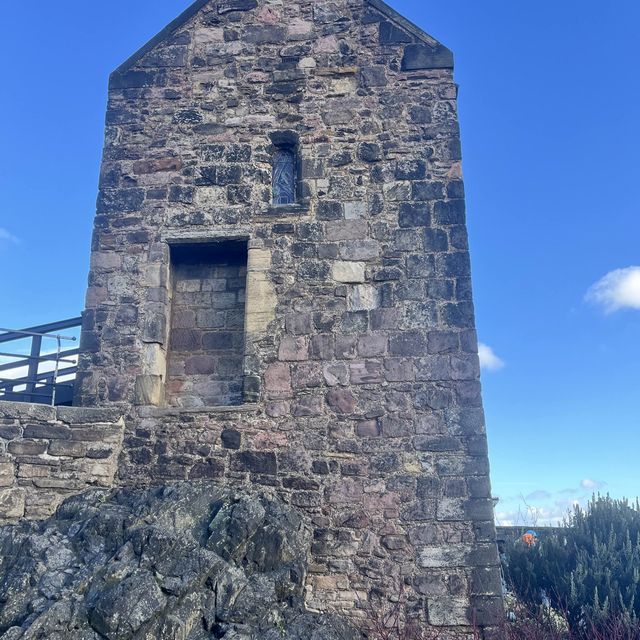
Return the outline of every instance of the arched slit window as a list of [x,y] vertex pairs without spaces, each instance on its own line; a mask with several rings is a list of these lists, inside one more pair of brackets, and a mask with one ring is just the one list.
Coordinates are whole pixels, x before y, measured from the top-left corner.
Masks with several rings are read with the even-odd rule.
[[276,150],[273,157],[272,201],[274,205],[283,205],[294,204],[296,201],[296,155],[294,150],[290,147],[281,147]]

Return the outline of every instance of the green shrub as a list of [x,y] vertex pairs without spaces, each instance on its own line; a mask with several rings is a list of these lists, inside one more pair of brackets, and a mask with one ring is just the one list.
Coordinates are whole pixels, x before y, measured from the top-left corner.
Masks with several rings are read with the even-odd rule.
[[510,542],[505,551],[505,580],[522,602],[534,609],[547,599],[553,608],[565,613],[571,629],[588,637],[587,628],[605,628],[613,620],[632,629],[638,629],[640,617],[640,505],[597,495],[584,510],[577,508],[562,527],[543,535],[535,546],[529,547],[520,541]]

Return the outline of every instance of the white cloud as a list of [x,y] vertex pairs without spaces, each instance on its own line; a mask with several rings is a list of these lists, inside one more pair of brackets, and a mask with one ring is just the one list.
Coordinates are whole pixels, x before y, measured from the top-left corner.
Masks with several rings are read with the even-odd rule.
[[505,362],[499,357],[495,353],[491,347],[483,343],[479,343],[478,350],[481,368],[488,371],[497,371],[501,369],[505,366]]
[[527,527],[546,526],[554,526],[562,523],[577,506],[586,507],[594,492],[606,486],[606,482],[587,477],[578,483],[576,487],[564,489],[560,491],[553,492],[541,488],[526,495],[512,496],[500,499],[495,516],[497,524],[503,526],[523,526]]
[[19,242],[19,239],[8,231],[8,230],[2,227],[0,227],[0,241],[7,241],[16,244]]
[[608,484],[604,481],[600,481],[589,478],[581,480],[581,487],[586,490],[593,491],[599,490]]
[[603,307],[606,313],[612,313],[623,308],[640,309],[640,266],[633,266],[612,271],[607,274],[590,288],[585,297],[586,301]]

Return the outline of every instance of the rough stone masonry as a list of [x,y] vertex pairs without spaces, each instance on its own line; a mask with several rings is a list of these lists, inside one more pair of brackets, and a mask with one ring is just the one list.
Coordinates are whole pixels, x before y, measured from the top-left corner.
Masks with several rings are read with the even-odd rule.
[[364,617],[362,603],[375,588],[393,598],[403,591],[409,614],[441,629],[439,637],[468,637],[474,620],[489,636],[502,611],[472,297],[452,53],[379,0],[200,0],[112,74],[76,398],[79,407],[119,407],[126,424],[116,484],[142,486],[178,480],[215,479],[230,486],[265,485],[306,515],[314,530],[306,599],[308,607]]

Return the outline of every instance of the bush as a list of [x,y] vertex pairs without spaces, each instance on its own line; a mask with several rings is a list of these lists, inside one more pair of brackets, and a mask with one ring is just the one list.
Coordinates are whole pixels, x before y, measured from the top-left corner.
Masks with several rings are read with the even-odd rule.
[[640,639],[640,505],[597,495],[589,504],[586,510],[577,508],[563,527],[544,535],[535,546],[529,547],[520,541],[511,542],[505,551],[505,579],[509,587],[534,616],[543,604],[554,610],[564,612],[574,638],[614,637]]

